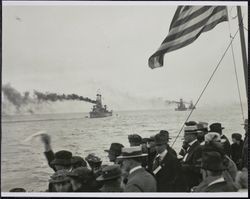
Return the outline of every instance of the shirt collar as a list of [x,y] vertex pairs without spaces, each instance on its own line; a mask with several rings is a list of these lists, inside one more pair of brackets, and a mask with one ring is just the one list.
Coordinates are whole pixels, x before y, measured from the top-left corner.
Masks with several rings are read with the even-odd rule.
[[138,166],[137,166],[133,168],[129,171],[129,175],[130,174],[135,171],[143,167],[140,165]]
[[191,146],[198,140],[197,139],[193,140],[193,141],[189,143],[189,146]]
[[166,156],[167,152],[167,149],[165,149],[160,155],[159,153],[160,160],[164,160],[162,159]]

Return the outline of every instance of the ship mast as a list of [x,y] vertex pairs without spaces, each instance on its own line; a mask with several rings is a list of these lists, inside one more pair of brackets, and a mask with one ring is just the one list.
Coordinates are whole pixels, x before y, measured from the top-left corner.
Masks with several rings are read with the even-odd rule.
[[247,101],[248,99],[248,65],[246,51],[245,38],[244,33],[244,29],[242,16],[241,7],[239,6],[237,6],[238,21],[240,34],[241,48],[242,53],[242,57],[244,73],[245,83],[246,91]]

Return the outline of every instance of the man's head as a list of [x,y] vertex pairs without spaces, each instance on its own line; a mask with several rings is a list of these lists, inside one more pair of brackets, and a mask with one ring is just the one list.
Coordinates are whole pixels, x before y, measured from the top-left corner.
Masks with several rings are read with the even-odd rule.
[[128,139],[131,147],[136,146],[140,146],[142,142],[142,137],[140,135],[136,134],[130,134],[132,135],[128,135]]
[[155,148],[157,153],[160,154],[165,150],[166,150],[167,146],[167,141],[169,140],[165,138],[169,137],[165,135],[167,134],[159,133],[157,134],[156,134],[154,138],[155,138]]
[[105,150],[105,152],[108,152],[108,155],[110,162],[115,162],[117,157],[120,155],[121,155],[121,151],[124,146],[122,144],[118,143],[112,143],[109,150]]
[[144,157],[148,155],[149,154],[146,154],[142,153],[142,148],[139,146],[134,146],[136,147],[132,147],[126,148],[124,147],[122,150],[121,156],[117,156],[118,160],[121,160],[121,166],[122,170],[124,173],[128,172],[133,168],[137,166],[141,165],[142,159],[142,157]]
[[231,137],[232,137],[232,142],[235,143],[240,143],[241,140],[242,142],[242,135],[238,133],[233,133]]
[[71,192],[72,190],[72,185],[71,185],[69,177],[67,176],[69,172],[70,171],[62,169],[57,171],[51,176],[51,177],[49,181],[51,183],[52,183],[55,188],[56,192]]
[[71,169],[71,165],[72,153],[70,151],[62,150],[60,151],[59,151],[55,153],[55,157],[53,161],[49,164],[54,165],[54,167],[55,167],[57,171],[63,169],[67,169],[67,170]]
[[212,176],[217,176],[221,175],[223,170],[225,170],[225,166],[223,164],[223,158],[220,153],[219,153],[215,151],[210,151],[208,152],[203,152],[202,157],[201,167],[203,170],[203,177]]
[[184,141],[187,143],[189,143],[195,140],[196,138],[197,140],[197,127],[196,125],[194,126],[186,126],[184,129]]

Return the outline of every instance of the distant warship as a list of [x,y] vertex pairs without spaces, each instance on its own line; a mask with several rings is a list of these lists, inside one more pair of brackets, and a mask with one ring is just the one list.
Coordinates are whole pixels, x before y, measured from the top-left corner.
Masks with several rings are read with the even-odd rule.
[[[194,107],[192,100],[190,103],[182,101],[184,100],[182,99],[181,98],[179,102],[175,101],[173,102],[177,104],[178,104],[177,108],[175,108],[175,111],[185,111],[189,109],[189,110],[194,109],[195,109],[195,105]],[[188,109],[185,104],[189,104]]]
[[95,105],[93,105],[92,110],[93,111],[89,112],[90,116],[90,118],[100,118],[105,117],[112,116],[112,111],[108,111],[107,109],[107,105],[104,105],[103,107],[102,102],[101,96],[102,97],[100,94],[97,94],[96,101]]

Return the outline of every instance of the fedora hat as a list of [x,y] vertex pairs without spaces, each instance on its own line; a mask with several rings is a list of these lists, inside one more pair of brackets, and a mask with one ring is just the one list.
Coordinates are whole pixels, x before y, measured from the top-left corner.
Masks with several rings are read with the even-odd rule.
[[70,173],[68,170],[62,169],[57,171],[50,177],[49,182],[52,183],[56,183],[65,182],[71,180],[68,178],[68,174]]
[[197,129],[205,132],[208,132],[208,123],[206,122],[198,122],[197,125]]
[[223,164],[223,159],[220,153],[215,151],[211,151],[209,152],[205,152],[202,154],[201,167],[202,168],[206,170],[215,171],[221,171],[226,169],[224,165]]
[[71,165],[71,163],[72,153],[70,151],[62,150],[57,152],[56,152],[54,156],[55,157],[53,161],[52,160],[51,165],[62,165],[67,166]]
[[71,160],[71,164],[74,165],[80,165],[84,167],[88,165],[87,164],[86,162],[82,157],[78,156],[72,156]]
[[234,138],[239,141],[242,139],[242,135],[238,133],[233,133],[231,137]]
[[121,151],[124,146],[122,144],[118,143],[112,143],[109,150],[104,150],[105,152],[112,153],[116,155],[120,155],[121,153]]
[[161,135],[166,136],[164,137],[168,140],[171,139],[173,139],[169,137],[169,132],[165,130],[162,130],[158,133]]
[[222,127],[221,123],[213,123],[208,127],[210,128],[209,132],[216,132],[220,134],[222,133],[222,129],[224,129],[224,127]]
[[101,174],[101,176],[100,176],[95,180],[100,181],[104,181],[114,179],[121,177],[121,170],[119,165],[117,164],[113,164],[115,165],[110,165],[103,168]]
[[166,131],[167,132],[163,132],[161,131],[160,133],[156,134],[154,138],[155,142],[155,145],[159,145],[157,146],[162,145],[166,145],[168,143],[169,135],[168,137],[168,132]]
[[142,154],[142,150],[141,146],[135,146],[133,147],[129,147],[125,148],[127,147],[122,148],[122,152],[120,156],[117,157],[117,159],[124,159],[135,158],[147,156],[149,154],[143,153]]

